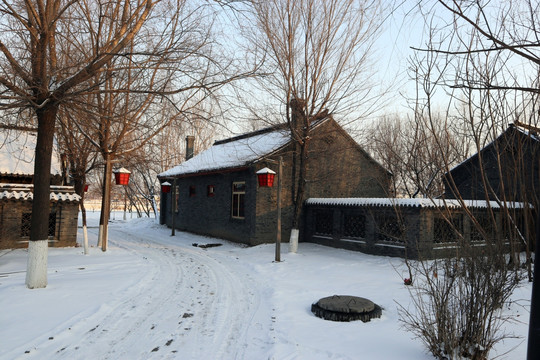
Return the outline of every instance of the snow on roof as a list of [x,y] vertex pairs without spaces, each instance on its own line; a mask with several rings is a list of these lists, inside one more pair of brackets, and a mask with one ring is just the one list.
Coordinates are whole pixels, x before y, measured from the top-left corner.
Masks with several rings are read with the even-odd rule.
[[[0,129],[0,173],[23,175],[33,175],[34,171],[34,162],[37,133],[33,131],[26,131],[11,129]],[[51,167],[51,175],[57,175],[61,174],[61,167],[59,158],[56,149],[56,143],[53,147],[53,153]]]
[[[451,199],[439,199],[417,198],[308,198],[305,203],[312,205],[328,205],[351,206],[369,206],[392,207],[396,206],[401,207],[439,208],[445,207],[458,208],[462,206],[462,204],[459,200]],[[488,208],[488,202],[481,200],[463,200],[464,205],[469,208]],[[522,208],[524,203],[513,202],[507,202],[507,206],[510,208]],[[489,207],[494,208],[500,208],[499,204],[495,201],[489,201]]]
[[[33,200],[33,184],[0,184],[0,200]],[[74,188],[71,186],[51,186],[50,200],[54,202],[77,202],[82,198],[74,192]]]
[[252,136],[240,136],[237,140],[219,142],[196,156],[177,166],[163,172],[158,175],[160,177],[175,176],[179,175],[218,170],[245,166],[258,160],[263,157],[272,153],[281,148],[290,142],[290,133],[283,129],[278,128],[272,131],[264,132],[257,132]]

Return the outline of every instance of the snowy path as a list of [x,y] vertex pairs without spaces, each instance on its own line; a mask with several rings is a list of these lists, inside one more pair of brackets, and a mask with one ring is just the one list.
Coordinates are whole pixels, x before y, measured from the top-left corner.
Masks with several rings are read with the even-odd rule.
[[[297,360],[361,359],[372,360],[432,360],[419,340],[400,327],[399,312],[396,303],[408,305],[411,297],[402,279],[408,273],[401,259],[380,257],[304,243],[296,255],[282,250],[282,262],[274,263],[274,244],[249,247],[181,232],[172,237],[168,228],[157,225],[153,219],[134,219],[127,221],[113,221],[110,227],[109,250],[105,253],[93,246],[88,256],[82,255],[82,248],[49,248],[48,288],[29,290],[24,285],[27,254],[25,249],[0,252],[0,360],[144,359]],[[382,318],[367,322],[337,323],[316,318],[309,309],[314,301],[335,294],[346,294],[366,297],[384,308]],[[498,344],[492,355],[507,360],[525,358],[531,286],[525,282],[512,296],[513,301],[505,311],[514,320],[505,325],[507,332],[524,337],[508,339]],[[94,213],[90,231],[90,244],[96,244],[98,213]],[[204,249],[192,245],[218,242],[223,246]]]
[[[198,249],[156,243],[162,236],[153,239],[143,238],[132,232],[126,237],[126,229],[116,230],[112,227],[110,233],[110,239],[127,239],[115,245],[126,248],[149,261],[152,265],[148,267],[149,271],[136,287],[130,289],[131,294],[112,308],[106,316],[98,321],[93,329],[78,347],[89,346],[99,359],[140,358],[173,358],[194,359],[243,358],[247,345],[247,336],[257,309],[260,303],[259,292],[250,290],[254,285],[252,280],[232,272],[218,261]],[[65,358],[73,358],[74,353],[65,351]],[[153,342],[155,346],[148,349],[148,344]],[[141,342],[141,338],[147,339]]]
[[[132,253],[133,257],[142,258],[143,274],[137,282],[123,290],[120,296],[113,297],[113,301],[101,304],[97,310],[87,318],[72,318],[73,325],[53,335],[54,341],[46,341],[35,347],[40,350],[34,353],[39,358],[72,359],[84,358],[88,353],[97,359],[250,359],[249,353],[260,354],[262,349],[270,346],[267,340],[271,319],[266,319],[267,325],[256,319],[268,317],[257,313],[261,304],[261,290],[257,289],[257,284],[240,265],[232,272],[230,261],[226,266],[220,262],[220,253],[215,254],[184,244],[174,242],[179,238],[167,239],[160,230],[154,239],[151,234],[138,235],[136,229],[118,228],[111,226],[109,231],[110,245]],[[98,229],[89,229],[91,233]]]

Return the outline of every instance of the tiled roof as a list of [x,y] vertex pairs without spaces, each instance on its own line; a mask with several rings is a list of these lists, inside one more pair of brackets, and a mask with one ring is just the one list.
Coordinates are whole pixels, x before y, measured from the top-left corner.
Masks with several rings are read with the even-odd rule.
[[[0,184],[0,200],[16,200],[29,201],[33,200],[33,185],[29,184]],[[72,186],[51,186],[50,200],[54,202],[76,202],[80,201],[80,196],[75,193]]]
[[[439,199],[417,198],[309,198],[305,203],[312,205],[328,205],[351,206],[368,206],[391,207],[408,207],[431,208],[442,208],[446,207],[453,208],[458,208],[462,207],[462,203],[460,201],[452,199]],[[487,208],[488,206],[492,208],[500,208],[499,204],[495,201],[489,201],[489,202],[481,200],[463,200],[463,204],[469,208]],[[512,208],[522,208],[524,203],[515,202],[507,202],[507,207]]]

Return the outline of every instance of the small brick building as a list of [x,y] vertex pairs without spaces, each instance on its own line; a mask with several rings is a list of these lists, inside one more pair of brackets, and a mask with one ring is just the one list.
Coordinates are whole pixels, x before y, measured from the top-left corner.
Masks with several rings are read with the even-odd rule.
[[[29,238],[33,193],[33,165],[36,134],[34,130],[25,128],[13,127],[0,127],[0,249],[27,247]],[[63,179],[61,165],[56,151],[53,151],[53,159],[51,167],[51,204],[49,216],[49,246],[63,247],[76,245],[79,197],[71,186],[62,186]]]
[[[175,183],[176,187],[172,193],[162,193],[160,207],[160,223],[172,226],[174,215],[174,226],[178,229],[225,239],[250,245],[274,242],[276,234],[277,187],[259,188],[255,172],[265,167],[278,171],[276,161],[281,156],[283,160],[283,174],[276,174],[282,177],[282,239],[288,241],[292,224],[292,187],[294,146],[288,128],[284,125],[278,125],[225,140],[216,142],[212,147],[181,164],[158,175],[161,182]],[[305,192],[306,197],[382,197],[388,195],[391,174],[367,154],[330,116],[312,124],[309,152],[308,174]],[[176,211],[171,211],[173,200],[176,205]]]

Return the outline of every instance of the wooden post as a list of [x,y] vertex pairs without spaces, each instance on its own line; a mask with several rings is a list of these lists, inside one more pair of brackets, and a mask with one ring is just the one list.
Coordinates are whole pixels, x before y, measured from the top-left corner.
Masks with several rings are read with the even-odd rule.
[[127,203],[127,187],[124,187],[124,207],[123,220],[125,221],[127,218],[126,219]]
[[105,156],[105,169],[103,189],[103,196],[101,213],[100,220],[99,236],[98,241],[98,245],[101,243],[102,251],[106,252],[108,244],[108,225],[110,210],[111,183],[112,179],[112,163],[111,154],[107,153]]
[[277,202],[277,230],[276,239],[275,260],[276,262],[280,262],[280,256],[281,234],[281,203],[282,171],[282,156],[280,156],[279,159],[278,172],[277,176],[278,176]]

